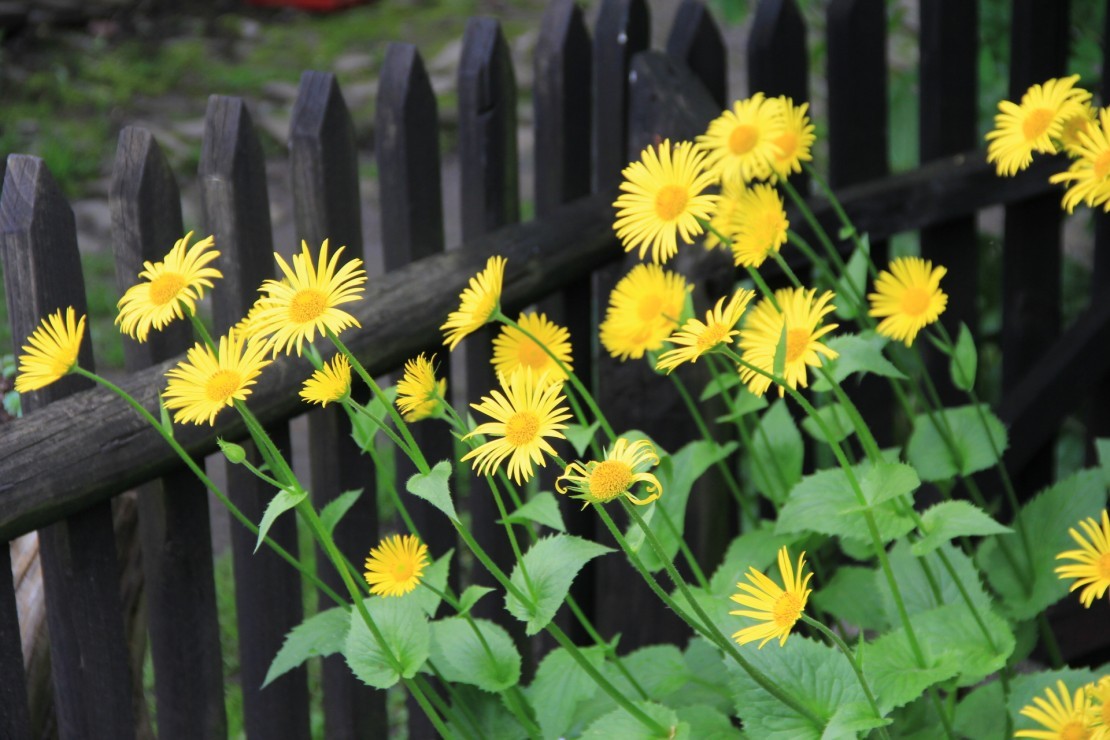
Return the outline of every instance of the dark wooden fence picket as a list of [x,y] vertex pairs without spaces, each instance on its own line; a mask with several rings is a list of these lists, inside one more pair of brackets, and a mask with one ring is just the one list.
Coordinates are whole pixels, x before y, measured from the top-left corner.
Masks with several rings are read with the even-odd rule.
[[[1092,304],[1102,296],[1110,295],[1110,213],[1095,208],[1093,215],[1095,236],[1094,240],[1091,288]],[[1110,381],[1099,384],[1093,393],[1092,402],[1086,415],[1087,461],[1093,464],[1097,459],[1094,440],[1110,436],[1110,414],[1104,413],[1104,409],[1110,408]],[[1110,101],[1110,54],[1103,54],[1101,70],[1101,90],[1095,93],[1103,101]],[[1104,12],[1104,39],[1110,38],[1110,6]]]
[[[185,467],[140,487],[137,500],[151,655],[154,673],[158,733],[163,738],[219,737],[227,733],[215,590],[207,487]],[[144,129],[129,127],[121,131],[111,185],[110,202],[117,282],[120,295],[136,283],[144,262],[161,262],[176,240],[184,237],[180,195],[176,181],[154,137]],[[168,360],[192,346],[192,329],[188,321],[177,321],[161,331],[153,331],[145,343],[124,338],[125,366],[130,373]],[[183,631],[190,639],[181,640]]]
[[666,51],[673,59],[683,62],[702,83],[718,108],[722,110],[728,107],[728,75],[727,52],[721,32],[708,9],[701,0],[683,0],[677,11],[667,38]]
[[[51,645],[51,664],[58,735],[63,738],[82,738],[94,736],[134,737],[135,731],[131,701],[131,679],[120,601],[120,582],[110,502],[104,501],[39,529],[39,542]],[[13,345],[20,348],[46,315],[73,306],[78,316],[88,314],[73,212],[42,160],[28,155],[10,156],[0,202],[0,248]],[[92,386],[91,380],[71,375],[40,390],[22,396],[23,411],[29,415],[65,397]],[[81,368],[94,369],[90,328],[86,326],[79,357]]]
[[618,186],[621,180],[621,171],[627,164],[628,140],[626,126],[628,111],[628,81],[632,57],[650,46],[650,12],[645,0],[602,0],[594,29],[593,48],[593,98],[595,102],[593,113],[593,182],[595,191],[604,191]]
[[3,540],[0,544],[0,672],[5,678],[0,687],[0,736],[13,738],[28,737],[32,735],[28,705],[28,698],[18,614],[13,580],[10,576],[12,569],[9,543]]
[[[262,150],[243,100],[213,95],[209,101],[199,168],[203,220],[206,230],[213,234],[221,255],[216,264],[224,275],[213,295],[213,321],[216,334],[222,334],[247,314],[263,281],[275,274],[267,187]],[[301,580],[298,573],[265,547],[255,553],[255,535],[233,522],[231,535],[240,643],[240,662],[246,734],[258,737],[309,737],[307,671],[303,665],[261,688],[271,662],[280,648],[287,632],[302,621]],[[243,467],[225,463],[229,499],[251,520],[258,523],[275,491]],[[268,535],[290,552],[297,553],[296,517],[289,514],[276,519]],[[276,445],[288,455],[290,448],[288,424],[282,421],[267,428]]]

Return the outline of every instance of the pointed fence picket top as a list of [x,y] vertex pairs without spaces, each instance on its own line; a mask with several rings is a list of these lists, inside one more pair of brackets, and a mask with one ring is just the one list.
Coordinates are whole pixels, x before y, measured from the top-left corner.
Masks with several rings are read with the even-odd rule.
[[[357,146],[350,114],[334,74],[308,71],[303,74],[291,117],[289,143],[296,233],[315,253],[327,239],[332,255],[342,246],[341,264],[364,255],[361,220]],[[363,492],[332,532],[338,549],[353,563],[361,563],[378,537],[377,505],[373,466],[353,439],[350,419],[339,404],[314,409],[307,414],[311,493],[318,511],[346,491],[359,490]],[[326,736],[337,739],[382,736],[388,731],[384,694],[365,685],[353,675],[341,654],[323,657],[323,704]],[[317,548],[318,573],[323,581],[341,594],[344,589],[342,580],[321,549]],[[369,390],[355,380],[353,394],[361,401],[366,401]],[[322,337],[318,345],[327,356],[331,343]],[[321,611],[334,605],[320,602]]]
[[[122,738],[135,736],[131,699],[131,679],[120,601],[120,581],[109,501],[94,504],[38,531],[50,636],[54,699],[59,736],[66,739],[104,735]],[[10,156],[0,203],[0,246],[13,346],[22,347],[45,315],[72,306],[79,317],[88,314],[72,210],[41,159],[24,155]],[[24,414],[30,414],[93,384],[80,376],[69,376],[44,388],[22,396]],[[94,369],[90,333],[87,323],[79,355],[80,367]]]
[[677,11],[667,40],[666,51],[674,58],[683,62],[705,87],[711,98],[722,111],[728,106],[727,52],[720,29],[702,0],[683,0]]
[[594,96],[593,131],[594,191],[602,191],[617,187],[621,180],[621,171],[628,164],[627,153],[628,88],[632,56],[650,46],[650,16],[646,0],[602,0],[594,30],[593,49],[594,74],[593,79]]
[[[218,737],[227,732],[215,591],[207,487],[184,467],[169,475],[141,486],[137,501],[151,654],[155,677],[155,692],[159,736],[167,738]],[[110,192],[113,245],[120,296],[137,281],[144,262],[161,262],[177,239],[184,237],[179,189],[154,136],[142,128],[126,127],[120,134]],[[152,331],[144,344],[124,337],[126,367],[129,373],[165,361],[193,346],[190,322],[179,320],[160,331]]]
[[[263,155],[247,109],[241,99],[214,95],[209,99],[199,171],[204,229],[213,234],[221,256],[215,263],[224,275],[213,295],[213,314],[216,334],[222,334],[245,315],[256,298],[259,285],[275,273]],[[259,737],[309,737],[306,667],[301,666],[262,688],[268,668],[283,643],[286,633],[302,621],[301,578],[297,572],[265,547],[254,553],[256,536],[235,522],[230,523],[240,642],[240,660],[246,734]],[[229,499],[252,521],[258,523],[275,491],[241,466],[225,464]],[[268,535],[292,553],[297,551],[296,524],[293,512],[288,512],[272,525]],[[276,445],[288,455],[290,447],[288,423],[282,422],[267,428]]]

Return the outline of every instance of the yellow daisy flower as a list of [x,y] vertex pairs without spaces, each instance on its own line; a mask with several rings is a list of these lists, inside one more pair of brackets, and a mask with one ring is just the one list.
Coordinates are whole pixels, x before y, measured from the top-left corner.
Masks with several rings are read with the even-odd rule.
[[787,240],[789,224],[782,199],[773,186],[762,184],[758,184],[743,194],[739,209],[737,233],[732,245],[735,265],[758,268],[770,255],[772,251],[778,251]]
[[[605,504],[622,495],[633,504],[646,505],[658,499],[663,493],[662,487],[655,475],[643,471],[658,464],[659,458],[650,442],[643,440],[631,442],[624,438],[618,438],[607,453],[602,461],[590,461],[584,465],[578,462],[570,463],[555,483],[556,490],[561,494],[567,494],[569,490],[579,493],[571,497],[585,501],[583,508],[590,503]],[[636,483],[645,483],[646,498],[638,498],[631,492]]]
[[[821,325],[823,317],[836,309],[832,302],[835,295],[829,290],[817,298],[815,289],[788,288],[775,291],[775,299],[781,308],[781,312],[766,298],[762,299],[748,315],[745,325],[740,332],[739,347],[743,350],[742,359],[747,363],[768,373],[773,373],[775,356],[785,325],[786,343],[784,379],[791,388],[807,387],[807,367],[822,365],[822,358],[835,359],[839,354],[819,341],[822,337],[838,326],[834,324]],[[739,369],[740,376],[754,395],[762,396],[771,384],[770,378],[742,365]],[[784,389],[779,387],[780,397],[784,395]]]
[[[712,249],[723,245],[730,246],[735,240],[739,226],[742,198],[746,191],[744,183],[739,179],[722,182],[720,197],[717,202],[717,208],[710,222],[712,229],[708,230],[703,243],[706,249]],[[718,237],[718,233],[728,240],[727,244]]]
[[85,314],[77,320],[75,308],[69,306],[64,312],[60,309],[44,318],[28,339],[28,343],[22,347],[23,353],[19,359],[18,371],[15,380],[15,390],[22,394],[48,386],[68,374],[77,364],[86,322]]
[[725,307],[725,297],[720,298],[714,308],[706,312],[706,318],[704,323],[696,318],[690,318],[680,329],[665,341],[681,346],[661,354],[657,363],[657,369],[669,372],[684,362],[695,362],[697,358],[721,344],[731,344],[733,338],[738,332],[735,327],[755,293],[751,290],[740,289],[733,294]]
[[627,253],[638,247],[641,260],[650,248],[653,261],[658,264],[666,263],[677,251],[677,235],[687,244],[692,243],[693,237],[704,232],[699,219],[708,221],[714,211],[717,195],[702,192],[714,184],[714,178],[703,170],[705,155],[688,142],[679,142],[672,147],[669,140],[664,140],[660,146],[643,149],[640,160],[632,163],[622,171],[621,194],[613,204],[618,210],[613,228]]
[[205,288],[213,289],[212,279],[223,277],[220,271],[208,265],[219,256],[219,252],[211,249],[214,245],[214,238],[210,236],[189,247],[188,243],[194,232],[190,232],[174,244],[164,261],[156,263],[146,261],[138,277],[143,281],[129,288],[117,303],[119,313],[115,321],[123,333],[141,342],[145,342],[151,329],[161,330],[175,319],[183,319],[182,303],[186,305],[191,315],[195,314],[196,302],[202,299]]
[[488,323],[499,308],[506,260],[499,256],[491,256],[485,268],[469,280],[469,285],[460,295],[460,309],[449,314],[446,322],[439,328],[446,333],[444,343],[452,351],[462,339]]
[[1110,514],[1104,510],[1101,519],[1101,525],[1093,518],[1089,517],[1079,523],[1086,538],[1073,528],[1069,529],[1069,533],[1081,549],[1062,552],[1055,557],[1059,559],[1077,561],[1073,564],[1058,566],[1055,571],[1060,579],[1076,578],[1068,592],[1081,588],[1080,601],[1084,606],[1089,608],[1096,598],[1101,598],[1110,588]]
[[446,396],[446,379],[436,380],[436,369],[434,365],[435,355],[428,359],[422,352],[419,356],[406,362],[402,378],[398,381],[396,404],[406,422],[413,422],[432,417],[438,411]]
[[1095,716],[1095,721],[1090,740],[1110,740],[1110,676],[1104,676],[1096,682],[1085,685],[1085,692],[1091,702],[1091,707]]
[[361,259],[355,258],[340,266],[339,261],[345,247],[340,247],[329,260],[327,239],[323,241],[317,264],[313,260],[308,244],[302,240],[302,253],[293,256],[291,268],[277,252],[275,257],[284,279],[271,279],[264,282],[260,290],[264,295],[257,305],[257,315],[250,320],[250,330],[253,335],[267,337],[274,356],[283,350],[289,354],[295,345],[298,357],[302,354],[304,340],[314,342],[316,331],[325,336],[327,331],[337,334],[352,326],[361,327],[355,316],[337,307],[361,299],[367,277]]
[[1020,710],[1020,714],[1038,723],[1044,729],[1026,729],[1015,731],[1014,738],[1033,738],[1037,740],[1089,740],[1094,722],[1094,715],[1084,689],[1077,689],[1073,696],[1068,690],[1064,682],[1058,680],[1056,692],[1050,687],[1045,690],[1046,699],[1039,697],[1033,697],[1033,705],[1027,705]]
[[761,624],[746,627],[733,634],[733,639],[741,645],[758,640],[760,649],[771,639],[778,638],[781,646],[785,644],[793,627],[803,613],[812,589],[806,588],[813,573],[804,574],[804,551],[799,557],[796,572],[793,566],[787,549],[784,545],[778,552],[778,564],[784,587],[780,586],[771,579],[753,567],[745,576],[750,583],[736,583],[742,593],[733,594],[730,599],[748,609],[730,611],[730,614],[760,620]]
[[330,402],[341,401],[349,395],[351,387],[351,366],[345,355],[338,354],[333,357],[330,363],[326,363],[306,380],[300,393],[300,397],[309,403],[317,403],[324,407]]
[[1082,201],[1092,208],[1101,206],[1110,211],[1110,137],[1107,133],[1110,129],[1110,108],[1104,108],[1100,113],[1100,125],[1090,125],[1087,132],[1077,135],[1081,143],[1069,151],[1076,159],[1066,171],[1053,175],[1048,179],[1052,183],[1071,183],[1062,200],[1062,206],[1070,214]]
[[514,327],[504,325],[493,343],[493,354],[491,361],[498,373],[510,376],[519,367],[530,367],[538,378],[546,373],[548,382],[563,382],[568,376],[544,349],[545,346],[568,370],[572,370],[570,334],[568,330],[552,322],[543,314],[532,312],[520,315],[517,322],[524,331],[539,340],[539,344]]
[[416,588],[427,565],[427,546],[411,535],[396,535],[383,539],[377,548],[372,548],[369,556],[366,560],[364,578],[370,586],[370,593],[384,597],[403,596]]
[[509,458],[507,469],[509,477],[519,485],[533,476],[533,462],[546,466],[542,453],[557,454],[544,437],[566,439],[560,430],[567,428],[563,422],[571,417],[566,408],[557,405],[564,400],[559,383],[549,383],[542,377],[535,376],[530,368],[519,368],[508,380],[502,375],[499,379],[503,391],[494,390],[479,403],[470,405],[475,409],[491,417],[496,421],[481,424],[463,438],[464,442],[477,435],[489,434],[497,437],[466,454],[461,461],[475,459],[472,464],[478,475],[493,474],[505,458]]
[[772,176],[772,162],[781,150],[775,142],[787,132],[783,106],[766,98],[762,93],[756,93],[748,99],[736,101],[732,110],[726,110],[710,123],[705,134],[698,136],[698,146],[707,153],[705,166],[715,178],[724,181],[739,178],[746,182],[766,179]]
[[771,140],[776,150],[770,163],[776,177],[786,177],[802,171],[802,162],[812,161],[811,149],[815,139],[815,128],[807,115],[808,103],[803,103],[799,106],[795,106],[791,98],[783,96],[768,100],[769,105],[781,107],[783,121],[783,131]]
[[946,268],[941,266],[933,267],[932,262],[916,257],[901,257],[891,261],[889,269],[880,272],[875,282],[875,292],[867,295],[871,306],[869,316],[883,318],[877,328],[878,333],[911,346],[918,332],[926,326],[935,322],[945,310],[948,297],[939,287],[940,281],[946,273]]
[[1083,102],[1080,107],[1081,111],[1063,119],[1061,126],[1060,141],[1068,155],[1073,158],[1081,156],[1081,149],[1083,142],[1081,138],[1083,134],[1090,135],[1096,126],[1097,116],[1094,107],[1088,102]]
[[237,400],[245,400],[262,369],[271,363],[266,357],[268,346],[263,340],[241,338],[232,331],[219,339],[218,351],[214,352],[202,343],[198,343],[187,352],[186,359],[165,374],[169,381],[163,396],[167,410],[176,410],[174,421],[180,423],[191,422],[198,425],[205,422],[213,426],[216,415],[223,409],[232,405]]
[[612,357],[622,360],[642,358],[646,351],[656,351],[662,347],[664,341],[678,325],[690,288],[682,275],[668,271],[655,264],[643,264],[634,266],[627,275],[619,281],[610,295],[606,316],[600,327],[600,341]]
[[989,143],[987,161],[995,163],[999,175],[1013,175],[1029,166],[1034,152],[1053,154],[1057,152],[1055,141],[1061,138],[1064,121],[1082,113],[1083,105],[1092,97],[1088,91],[1074,87],[1080,76],[1075,75],[1065,78],[1048,80],[1043,85],[1033,84],[1022,97],[1020,105],[1004,100],[998,104],[999,112],[995,117],[995,128],[985,136]]

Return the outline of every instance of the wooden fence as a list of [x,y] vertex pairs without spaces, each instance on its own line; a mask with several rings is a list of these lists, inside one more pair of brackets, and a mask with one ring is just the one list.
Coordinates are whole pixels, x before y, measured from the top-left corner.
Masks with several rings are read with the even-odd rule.
[[[669,33],[666,52],[648,51],[651,24],[645,0],[603,0],[592,35],[572,0],[554,0],[542,22],[534,63],[536,220],[520,224],[514,71],[497,21],[483,17],[467,23],[458,75],[463,248],[445,251],[436,102],[418,50],[404,43],[390,46],[382,71],[375,125],[386,273],[372,278],[348,344],[374,374],[390,373],[421,350],[442,350],[438,328],[467,281],[494,252],[508,257],[504,302],[510,311],[537,302],[572,330],[576,367],[589,368],[616,427],[645,429],[667,446],[693,436],[679,408],[639,401],[660,382],[642,367],[589,356],[597,319],[624,258],[612,235],[612,202],[621,167],[657,137],[693,137],[727,104],[726,49],[715,22],[697,0],[685,0]],[[1005,205],[1002,417],[1011,430],[1008,462],[1026,493],[1051,479],[1053,442],[1064,417],[1085,406],[1090,435],[1108,433],[1106,373],[1110,365],[1110,240],[1104,218],[1098,218],[1091,304],[1071,327],[1061,327],[1060,195],[1046,181],[1063,164],[1047,159],[1018,177],[1000,180],[986,163],[977,131],[977,19],[975,3],[959,0],[920,3],[920,168],[889,175],[885,7],[883,0],[831,0],[827,12],[829,177],[855,223],[870,235],[882,262],[885,240],[899,232],[919,231],[923,255],[948,266],[949,325],[977,324],[978,264],[976,213],[989,206]],[[207,498],[162,440],[115,396],[71,378],[24,398],[25,418],[0,427],[0,543],[38,529],[48,612],[57,729],[62,737],[130,737],[135,724],[110,498],[136,486],[159,734],[164,737],[221,737],[226,731]],[[214,233],[224,277],[214,292],[213,316],[220,332],[244,314],[260,281],[272,274],[272,240],[262,154],[245,101],[216,95],[209,100],[199,174],[203,234]],[[43,315],[62,306],[86,309],[72,212],[41,160],[14,154],[7,161],[0,204],[0,249],[15,346],[21,345]],[[246,730],[250,737],[308,737],[310,732],[304,668],[258,689],[286,631],[303,619],[299,575],[265,548],[252,556],[253,536],[236,525],[232,532]],[[357,155],[349,112],[332,74],[304,73],[289,136],[297,234],[315,246],[327,237],[354,256],[363,252]],[[144,259],[157,260],[183,231],[177,182],[150,133],[132,127],[121,133],[111,188],[112,222],[120,290],[129,285]],[[804,24],[794,0],[762,0],[756,6],[748,57],[748,89],[807,101],[809,64]],[[628,586],[627,568],[612,558],[582,575],[574,591],[605,636],[623,632],[622,649],[683,634],[664,618],[643,620],[644,590]],[[1068,30],[1067,3],[1013,1],[1011,94],[1065,71]],[[354,447],[343,417],[329,409],[309,413],[311,486],[318,505],[351,488],[373,489],[373,473]],[[387,717],[383,696],[354,681],[339,657],[323,662],[326,734],[332,738],[385,736]],[[13,589],[0,577],[0,737],[26,738],[31,733]],[[141,345],[127,342],[125,389],[154,411],[162,377],[190,342],[184,324]],[[266,369],[249,402],[282,445],[289,445],[288,419],[305,411],[295,392],[310,368],[288,357]],[[734,532],[723,501],[698,497],[686,528],[710,568]],[[481,342],[455,354],[453,401],[459,407],[491,388],[493,376]],[[336,534],[342,549],[357,563],[377,540],[375,496],[365,494]],[[468,504],[478,539],[502,563],[509,560],[490,500],[472,486]],[[257,522],[270,492],[232,466],[228,488],[236,505]],[[225,413],[214,430],[177,428],[178,439],[195,455],[213,451],[215,436],[240,437],[243,428]],[[685,259],[684,268],[720,293],[733,277],[731,264],[709,253]],[[456,544],[447,523],[413,502],[418,523],[437,556]],[[1065,654],[1106,648],[1106,633],[1071,620]],[[451,439],[431,426],[416,431],[433,460],[451,457]],[[295,552],[294,519],[287,515],[269,533]],[[572,531],[590,531],[590,520],[566,511]],[[828,205],[813,197],[819,217],[832,226]],[[94,367],[87,334],[80,362]],[[0,546],[0,574],[9,569],[8,549]],[[430,731],[413,719],[413,737]]]

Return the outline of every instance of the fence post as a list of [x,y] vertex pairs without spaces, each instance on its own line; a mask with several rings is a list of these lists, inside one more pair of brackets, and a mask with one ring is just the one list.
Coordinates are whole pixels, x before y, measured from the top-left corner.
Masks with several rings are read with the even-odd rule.
[[[120,580],[112,524],[111,503],[101,502],[38,531],[51,644],[53,685],[59,735],[63,738],[105,737],[134,737],[130,670],[120,602]],[[22,346],[44,316],[73,305],[78,315],[88,314],[73,214],[42,160],[27,155],[11,155],[0,200],[0,256],[3,260],[5,286],[14,347]],[[42,389],[22,396],[24,413],[31,413],[54,401],[91,386],[91,381],[72,375]],[[78,360],[83,368],[94,369],[90,333],[87,325]]]
[[[1094,221],[1095,235],[1091,288],[1092,297],[1106,294],[1110,289],[1110,214],[1100,209],[1092,209],[1092,217]],[[1093,440],[1110,436],[1110,416],[1103,411],[1110,407],[1110,382],[1103,382],[1096,389],[1086,418],[1088,445],[1088,460],[1093,464],[1096,460]],[[1110,56],[1104,49],[1101,71],[1101,101],[1110,100]],[[1110,7],[1104,13],[1104,39],[1110,38]]]
[[720,30],[704,3],[700,0],[683,0],[676,13],[667,41],[666,50],[669,55],[684,63],[703,84],[712,99],[722,111],[727,105],[728,82],[727,53]]
[[[213,568],[207,488],[191,473],[183,469],[141,486],[137,500],[152,661],[154,666],[158,735],[168,738],[218,737],[227,733]],[[184,235],[178,186],[153,136],[146,130],[130,127],[121,131],[112,178],[110,200],[117,283],[121,294],[137,282],[145,261],[161,261],[177,239]],[[186,320],[152,333],[145,344],[124,338],[126,368],[131,372],[157,364],[185,351],[192,343],[192,329]]]
[[[203,221],[208,232],[213,234],[221,255],[217,263],[224,277],[213,293],[213,313],[216,332],[222,334],[247,313],[263,280],[274,275],[272,238],[263,155],[248,112],[242,99],[214,95],[209,99],[199,169]],[[254,554],[255,535],[232,522],[231,535],[239,626],[241,677],[246,731],[250,737],[309,737],[306,668],[302,666],[273,681],[265,690],[261,688],[271,661],[281,646],[287,632],[302,621],[301,575],[265,547]],[[254,523],[259,521],[274,491],[241,466],[225,464],[229,497]],[[267,534],[292,553],[297,553],[297,532],[295,516],[289,512],[276,521]],[[290,446],[288,424],[283,422],[267,429],[279,448],[288,454]]]
[[24,668],[18,616],[14,587],[9,542],[0,542],[0,673],[6,678],[0,685],[0,736],[14,738],[32,736],[28,706],[28,696]]
[[601,191],[616,187],[621,181],[621,170],[627,165],[628,137],[626,129],[628,117],[628,80],[633,55],[650,47],[650,18],[648,6],[644,0],[602,0],[594,31],[593,50],[594,72],[593,78],[595,107],[593,112],[594,130],[594,191]]
[[[302,76],[291,119],[289,142],[295,221],[298,236],[316,250],[328,238],[332,252],[344,246],[343,261],[364,257],[361,221],[357,150],[351,118],[335,77],[329,73],[306,71]],[[361,489],[363,494],[334,529],[335,543],[353,564],[360,565],[376,541],[378,526],[373,466],[353,439],[350,420],[342,407],[335,405],[307,412],[312,501],[319,510],[345,491]],[[388,727],[384,693],[366,686],[353,675],[341,654],[323,658],[323,702],[326,737],[339,739],[384,736]],[[318,547],[317,560],[322,581],[342,593],[342,580]],[[358,387],[354,393],[364,400],[369,389]]]

